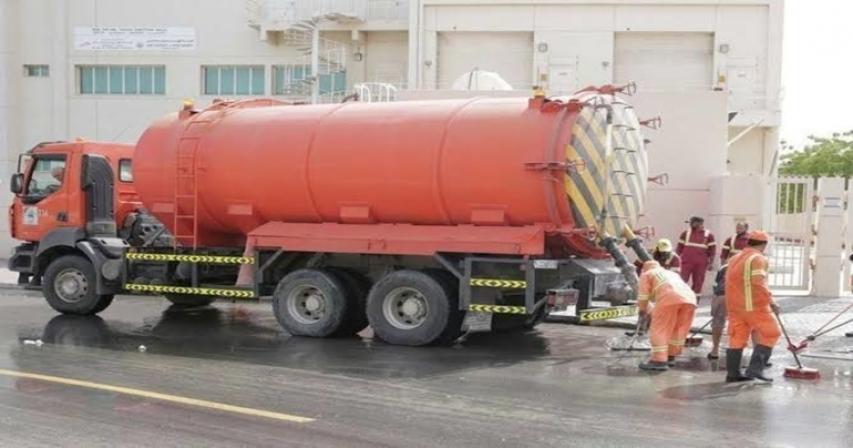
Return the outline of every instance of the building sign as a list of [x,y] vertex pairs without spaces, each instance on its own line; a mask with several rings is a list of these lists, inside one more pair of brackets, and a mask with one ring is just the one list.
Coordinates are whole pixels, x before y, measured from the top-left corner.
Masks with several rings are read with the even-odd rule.
[[195,29],[190,27],[74,27],[74,50],[103,51],[169,51],[194,50],[196,45]]

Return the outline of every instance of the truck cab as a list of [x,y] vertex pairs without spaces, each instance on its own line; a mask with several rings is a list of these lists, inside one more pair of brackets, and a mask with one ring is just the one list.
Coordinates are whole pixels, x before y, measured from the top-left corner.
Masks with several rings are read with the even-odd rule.
[[108,305],[113,295],[121,290],[121,259],[128,245],[118,234],[122,225],[141,205],[133,186],[132,165],[133,145],[76,141],[40,144],[19,157],[17,173],[12,176],[10,186],[15,198],[9,210],[10,234],[23,243],[16,247],[9,261],[9,268],[19,273],[19,283],[40,284],[50,305],[70,313],[88,314],[99,307]]

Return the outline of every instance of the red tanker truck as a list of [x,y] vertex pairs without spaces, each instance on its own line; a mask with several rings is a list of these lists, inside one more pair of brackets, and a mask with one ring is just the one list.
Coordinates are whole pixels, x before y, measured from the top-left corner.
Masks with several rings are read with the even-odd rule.
[[[550,99],[537,92],[534,97],[294,106],[272,100],[217,101],[202,111],[191,105],[150,125],[135,146],[87,142],[43,143],[24,155],[10,185],[16,197],[10,211],[11,235],[23,241],[10,260],[10,268],[41,287],[49,304],[61,313],[92,314],[107,308],[115,294],[125,291],[160,294],[179,305],[206,305],[216,298],[251,300],[270,295],[277,320],[292,335],[323,337],[355,334],[370,325],[377,336],[392,344],[419,345],[452,341],[465,331],[535,324],[550,312],[576,303],[579,321],[630,314],[636,275],[618,247],[623,243],[647,257],[633,232],[643,208],[647,177],[647,162],[640,122],[630,105],[618,95],[623,89],[610,86],[585,90],[568,98]],[[595,308],[605,300],[611,308]]]

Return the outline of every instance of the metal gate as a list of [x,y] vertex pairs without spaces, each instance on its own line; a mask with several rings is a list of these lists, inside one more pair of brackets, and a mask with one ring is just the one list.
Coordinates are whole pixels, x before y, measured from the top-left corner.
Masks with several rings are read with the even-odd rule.
[[814,179],[796,177],[788,178],[782,177],[775,180],[773,186],[775,190],[775,212],[771,218],[771,231],[773,240],[769,248],[769,285],[773,290],[808,292],[810,288],[812,265],[814,199]]

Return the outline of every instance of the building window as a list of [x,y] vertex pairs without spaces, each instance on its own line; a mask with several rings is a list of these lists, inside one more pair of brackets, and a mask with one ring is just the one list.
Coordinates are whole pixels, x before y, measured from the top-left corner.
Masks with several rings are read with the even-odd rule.
[[94,94],[101,95],[165,95],[165,66],[135,65],[88,65],[77,67],[80,93],[86,95]]
[[40,64],[25,64],[24,67],[24,75],[27,77],[49,77],[49,66]]
[[[273,71],[273,95],[295,95],[299,96],[311,94],[311,66],[302,64],[290,64],[288,65],[276,65],[272,67]],[[323,74],[319,76],[319,91],[320,95],[332,94],[346,91],[346,72],[342,71],[328,74]]]
[[265,95],[265,72],[263,66],[247,65],[216,65],[214,66],[202,66],[203,90],[203,94],[208,95]]

